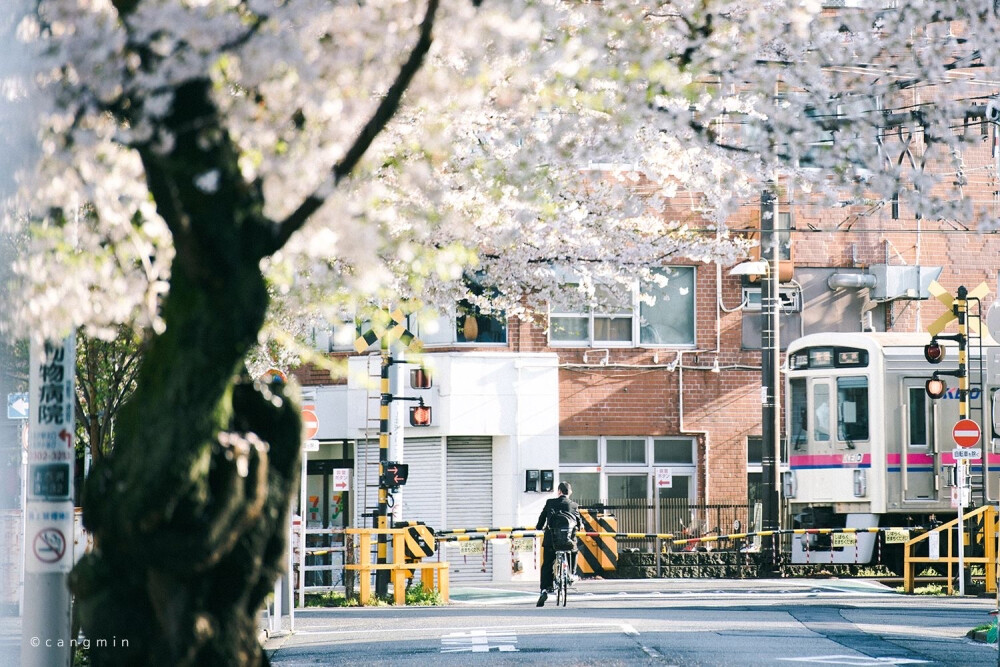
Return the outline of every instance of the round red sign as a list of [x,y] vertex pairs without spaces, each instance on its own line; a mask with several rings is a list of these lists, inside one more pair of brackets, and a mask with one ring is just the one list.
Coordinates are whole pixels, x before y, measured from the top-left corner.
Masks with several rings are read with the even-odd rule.
[[303,434],[305,439],[311,439],[317,435],[319,425],[318,418],[312,407],[314,406],[307,406],[301,410],[303,426]]
[[957,445],[964,448],[975,446],[979,442],[981,435],[981,431],[979,425],[974,421],[970,419],[960,419],[953,428],[953,437]]

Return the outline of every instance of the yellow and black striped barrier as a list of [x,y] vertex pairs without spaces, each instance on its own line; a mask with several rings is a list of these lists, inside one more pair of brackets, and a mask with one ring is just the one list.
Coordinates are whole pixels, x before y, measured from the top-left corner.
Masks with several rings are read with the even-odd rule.
[[417,560],[432,556],[436,549],[436,541],[434,529],[419,521],[408,521],[395,527],[405,527],[406,531],[404,543],[405,555],[407,559]]
[[616,570],[618,559],[618,538],[628,536],[617,533],[617,520],[613,515],[600,513],[593,514],[587,510],[581,510],[580,514],[585,529],[582,533],[578,533],[580,550],[577,559],[577,568],[580,573],[592,575]]
[[438,536],[456,535],[472,533],[505,533],[521,531],[532,531],[541,534],[541,531],[536,531],[533,526],[527,526],[523,527],[486,527],[464,528],[459,528],[442,530],[435,533]]

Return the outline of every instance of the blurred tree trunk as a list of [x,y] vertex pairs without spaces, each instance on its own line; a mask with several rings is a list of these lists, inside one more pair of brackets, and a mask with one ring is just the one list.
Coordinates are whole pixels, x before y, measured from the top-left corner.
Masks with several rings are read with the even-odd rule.
[[[300,437],[299,408],[278,388],[257,386],[241,376],[245,354],[256,342],[267,308],[266,284],[259,267],[261,258],[274,250],[259,191],[242,183],[234,152],[209,95],[209,82],[201,79],[177,89],[171,114],[163,122],[176,141],[168,153],[140,148],[148,182],[160,212],[173,233],[176,250],[169,294],[163,306],[164,332],[152,339],[140,366],[136,391],[120,413],[112,453],[96,464],[84,488],[84,521],[97,547],[78,564],[70,578],[81,626],[91,642],[92,665],[255,665],[267,663],[256,637],[256,616],[281,569],[289,500],[297,478]],[[198,175],[217,173],[215,189],[195,186]]]

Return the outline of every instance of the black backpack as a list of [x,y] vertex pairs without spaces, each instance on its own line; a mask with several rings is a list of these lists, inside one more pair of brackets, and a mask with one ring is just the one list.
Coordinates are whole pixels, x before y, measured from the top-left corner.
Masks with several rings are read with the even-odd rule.
[[567,511],[558,510],[552,513],[548,518],[547,523],[547,527],[552,538],[554,550],[574,550],[576,545],[575,540],[575,534],[577,523],[577,519],[575,515]]

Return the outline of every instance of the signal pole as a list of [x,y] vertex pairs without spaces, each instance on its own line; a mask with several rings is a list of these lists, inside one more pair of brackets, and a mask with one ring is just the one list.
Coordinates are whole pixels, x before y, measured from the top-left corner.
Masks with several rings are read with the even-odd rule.
[[[763,489],[762,508],[762,530],[779,530],[779,496],[778,463],[780,456],[780,412],[779,369],[780,365],[779,312],[779,278],[780,244],[777,229],[777,200],[770,187],[761,192],[761,259],[765,258],[764,249],[770,249],[772,256],[768,261],[768,273],[761,281],[761,337],[762,383],[761,393],[762,409],[762,485]],[[762,545],[762,566],[768,569],[777,556],[776,538],[772,537],[770,549]]]

